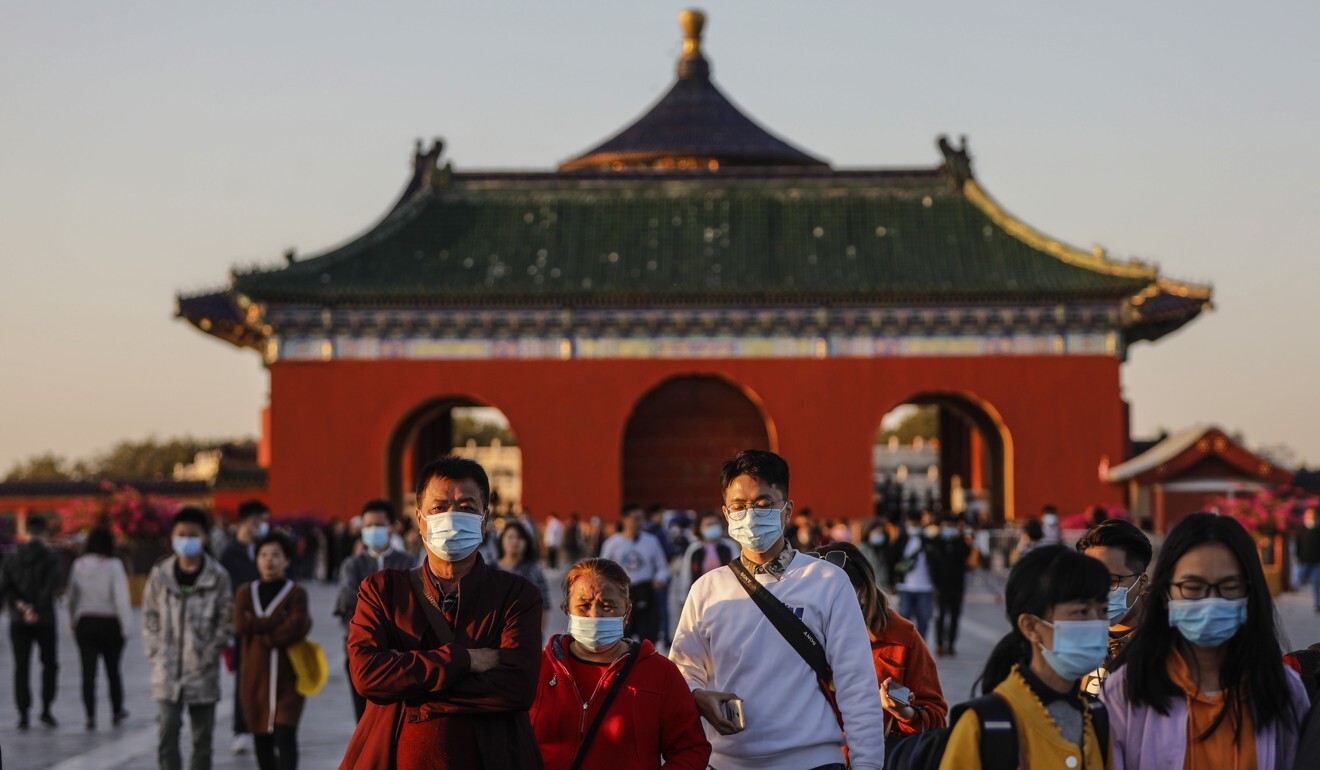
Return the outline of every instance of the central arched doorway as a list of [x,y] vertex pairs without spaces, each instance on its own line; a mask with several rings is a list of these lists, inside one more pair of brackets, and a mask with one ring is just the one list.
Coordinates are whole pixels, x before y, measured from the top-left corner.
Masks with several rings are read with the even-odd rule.
[[387,494],[401,510],[410,510],[414,502],[413,489],[418,473],[424,465],[434,459],[451,453],[477,460],[488,473],[492,491],[492,509],[499,511],[521,510],[522,484],[522,460],[516,437],[506,417],[499,409],[465,397],[449,397],[430,401],[410,411],[394,429],[387,451]]
[[896,521],[909,510],[927,509],[957,513],[971,512],[988,523],[1002,523],[1014,519],[1012,484],[1013,449],[1011,435],[992,405],[961,393],[934,392],[916,394],[887,413],[878,432],[873,455],[873,471],[878,513]]
[[717,376],[691,375],[669,379],[639,399],[627,423],[624,436],[622,489],[625,500],[648,506],[656,503],[672,509],[699,510],[716,507],[720,501],[718,482],[721,463],[742,449],[773,449],[772,429],[758,404],[743,389]]

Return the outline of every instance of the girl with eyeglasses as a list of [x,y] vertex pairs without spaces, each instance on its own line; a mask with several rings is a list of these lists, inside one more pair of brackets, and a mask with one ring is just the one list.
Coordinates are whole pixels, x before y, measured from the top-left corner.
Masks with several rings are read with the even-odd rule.
[[1100,694],[1111,715],[1115,768],[1184,768],[1188,770],[1286,770],[1293,767],[1300,721],[1310,705],[1299,677],[1284,665],[1275,614],[1262,567],[1250,535],[1234,519],[1200,512],[1187,517],[1168,534],[1153,570],[1146,614]]
[[[886,735],[896,732],[901,736],[944,726],[948,709],[942,690],[935,662],[915,626],[889,607],[884,594],[878,587],[871,567],[863,553],[851,543],[836,543],[816,549],[815,555],[840,567],[845,571],[857,595],[870,636],[872,656],[880,689]],[[903,699],[900,687],[907,688],[910,694]]]

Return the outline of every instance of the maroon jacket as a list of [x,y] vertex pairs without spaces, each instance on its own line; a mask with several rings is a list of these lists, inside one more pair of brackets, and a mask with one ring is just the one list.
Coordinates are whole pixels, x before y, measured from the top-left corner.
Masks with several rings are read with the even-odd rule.
[[[411,570],[383,569],[361,582],[356,610],[349,628],[348,645],[349,670],[355,688],[369,701],[340,766],[341,770],[379,770],[397,767],[399,738],[405,727],[423,729],[430,720],[452,720],[449,724],[435,726],[451,734],[470,735],[480,754],[480,767],[489,770],[535,770],[543,766],[527,713],[535,696],[539,664],[542,599],[537,588],[520,576],[490,568],[478,557],[476,564],[461,580],[453,643],[441,645],[413,589]],[[500,665],[484,673],[471,673],[468,648],[499,648]],[[421,583],[432,597],[434,588],[425,573]],[[428,766],[445,769],[449,764],[439,758]]]
[[[650,641],[643,641],[635,654],[639,656],[597,732],[583,764],[583,770],[659,770],[663,757],[665,770],[705,770],[711,751],[689,688],[675,664],[657,653]],[[586,728],[594,721],[609,689],[623,666],[622,658],[610,665],[594,692],[576,684],[565,660],[570,635],[555,635],[543,651],[536,701],[530,712],[547,770],[568,770],[571,766]]]

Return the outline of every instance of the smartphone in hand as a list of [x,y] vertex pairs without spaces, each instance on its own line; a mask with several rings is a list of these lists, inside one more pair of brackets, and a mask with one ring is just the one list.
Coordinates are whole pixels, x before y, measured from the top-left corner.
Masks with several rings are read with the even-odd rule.
[[724,718],[734,724],[739,731],[745,729],[745,721],[743,711],[743,701],[740,699],[731,699],[722,703],[723,714]]
[[902,685],[892,682],[888,689],[888,694],[889,698],[898,704],[904,706],[910,706],[911,695],[910,689]]

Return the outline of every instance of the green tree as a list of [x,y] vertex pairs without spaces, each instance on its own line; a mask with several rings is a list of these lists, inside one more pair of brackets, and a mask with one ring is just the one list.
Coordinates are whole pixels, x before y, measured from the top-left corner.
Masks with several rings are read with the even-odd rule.
[[76,478],[82,474],[83,469],[81,464],[70,463],[68,459],[51,452],[46,452],[30,456],[25,460],[15,462],[4,478],[7,481],[40,480],[66,480]]
[[927,441],[939,437],[939,407],[935,405],[904,405],[908,411],[898,424],[890,428],[884,428],[878,432],[876,442],[882,444],[887,443],[891,436],[896,436],[901,444],[911,443],[914,438],[919,437]]
[[120,441],[108,450],[95,456],[89,461],[74,462],[50,452],[34,455],[15,464],[6,476],[6,481],[25,480],[63,480],[90,477],[101,477],[121,479],[152,478],[172,475],[176,463],[191,463],[198,452],[218,448],[224,445],[254,446],[255,442],[250,439],[198,439],[190,436],[178,437],[162,440],[152,436],[145,439]]

